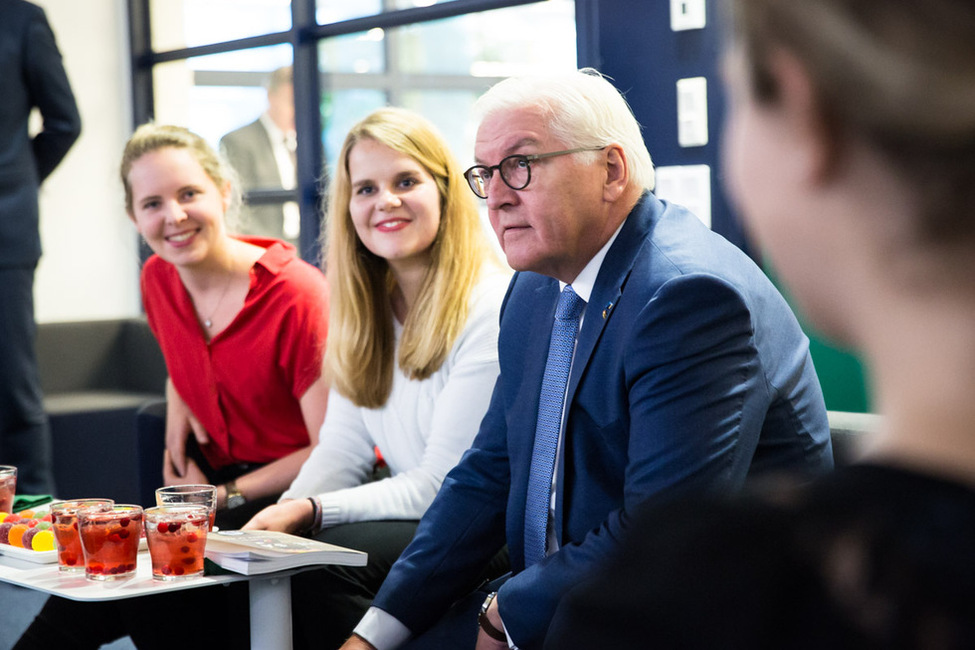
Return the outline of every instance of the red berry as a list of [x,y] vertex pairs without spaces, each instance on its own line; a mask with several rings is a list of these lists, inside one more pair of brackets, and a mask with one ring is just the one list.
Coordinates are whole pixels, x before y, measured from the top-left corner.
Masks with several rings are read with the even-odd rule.
[[191,543],[195,542],[199,539],[196,533],[190,532],[187,536],[187,541]]
[[182,546],[180,550],[182,554],[183,553],[188,553],[190,550],[191,549],[187,546]]
[[164,565],[161,570],[161,572],[165,575],[169,575],[173,572],[172,571],[171,567],[168,565]]
[[118,537],[123,540],[128,538],[130,536],[130,532],[127,530],[122,530],[118,532]]
[[122,518],[119,522],[120,526],[124,527],[123,528],[128,526],[130,522],[130,519],[126,517],[127,518]]
[[167,524],[163,523],[159,523],[157,526],[157,530],[160,534],[168,532],[168,528]]
[[173,533],[177,532],[180,528],[180,524],[175,522],[172,522],[168,524],[168,531],[172,533]]

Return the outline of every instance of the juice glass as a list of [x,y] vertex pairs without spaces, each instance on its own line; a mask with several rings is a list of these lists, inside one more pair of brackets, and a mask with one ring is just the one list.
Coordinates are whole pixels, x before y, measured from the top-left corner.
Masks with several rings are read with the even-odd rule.
[[117,504],[107,510],[83,509],[78,513],[81,541],[85,559],[86,578],[101,581],[124,579],[135,575],[138,549],[143,528],[143,509],[139,505]]
[[157,506],[196,504],[207,506],[209,514],[209,530],[213,530],[216,510],[216,486],[207,484],[187,484],[168,486],[157,488],[155,492]]
[[51,504],[52,526],[57,547],[59,570],[63,572],[82,572],[85,567],[83,551],[79,534],[78,511],[88,508],[105,511],[110,510],[115,503],[110,499],[75,499],[77,500],[56,501]]
[[17,471],[17,467],[6,465],[0,465],[0,512],[12,513],[15,494]]
[[206,537],[209,527],[209,511],[205,505],[177,505],[175,506],[156,506],[145,510],[145,523],[147,539],[152,565],[152,574],[154,580],[171,581],[203,575]]

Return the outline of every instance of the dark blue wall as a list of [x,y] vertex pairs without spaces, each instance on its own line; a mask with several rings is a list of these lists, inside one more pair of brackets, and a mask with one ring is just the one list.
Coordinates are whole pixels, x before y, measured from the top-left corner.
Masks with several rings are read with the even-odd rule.
[[[707,26],[703,29],[673,32],[670,27],[670,4],[668,0],[577,0],[579,66],[592,66],[611,77],[618,88],[624,93],[644,131],[644,137],[656,166],[708,164],[712,171],[712,228],[745,250],[750,252],[739,221],[731,209],[720,181],[719,143],[725,104],[719,73],[721,31],[716,0],[707,0]],[[701,147],[682,147],[678,144],[676,84],[677,79],[700,76],[707,78],[709,143]]]

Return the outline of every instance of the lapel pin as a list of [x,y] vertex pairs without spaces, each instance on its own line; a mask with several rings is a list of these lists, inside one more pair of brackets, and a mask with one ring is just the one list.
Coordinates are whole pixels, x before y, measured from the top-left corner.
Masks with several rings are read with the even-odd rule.
[[611,302],[606,305],[602,312],[602,318],[605,320],[612,309],[614,305],[612,302]]

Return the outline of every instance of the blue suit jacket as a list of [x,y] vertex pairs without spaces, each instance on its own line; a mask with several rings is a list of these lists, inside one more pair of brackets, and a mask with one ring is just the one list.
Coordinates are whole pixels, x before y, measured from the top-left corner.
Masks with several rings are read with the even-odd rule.
[[412,542],[390,573],[374,603],[417,632],[431,625],[470,584],[486,561],[507,541],[513,574],[499,590],[500,611],[510,636],[523,649],[540,646],[559,598],[617,548],[635,505],[690,490],[736,491],[754,474],[786,469],[820,474],[833,467],[828,426],[821,390],[808,351],[808,341],[781,295],[750,259],[684,209],[646,194],[629,216],[603,262],[584,316],[568,386],[562,461],[558,469],[555,527],[561,550],[524,570],[523,548],[525,503],[540,386],[559,287],[557,280],[528,272],[514,276],[502,311],[499,350],[501,370],[492,401],[473,446],[446,479]]

